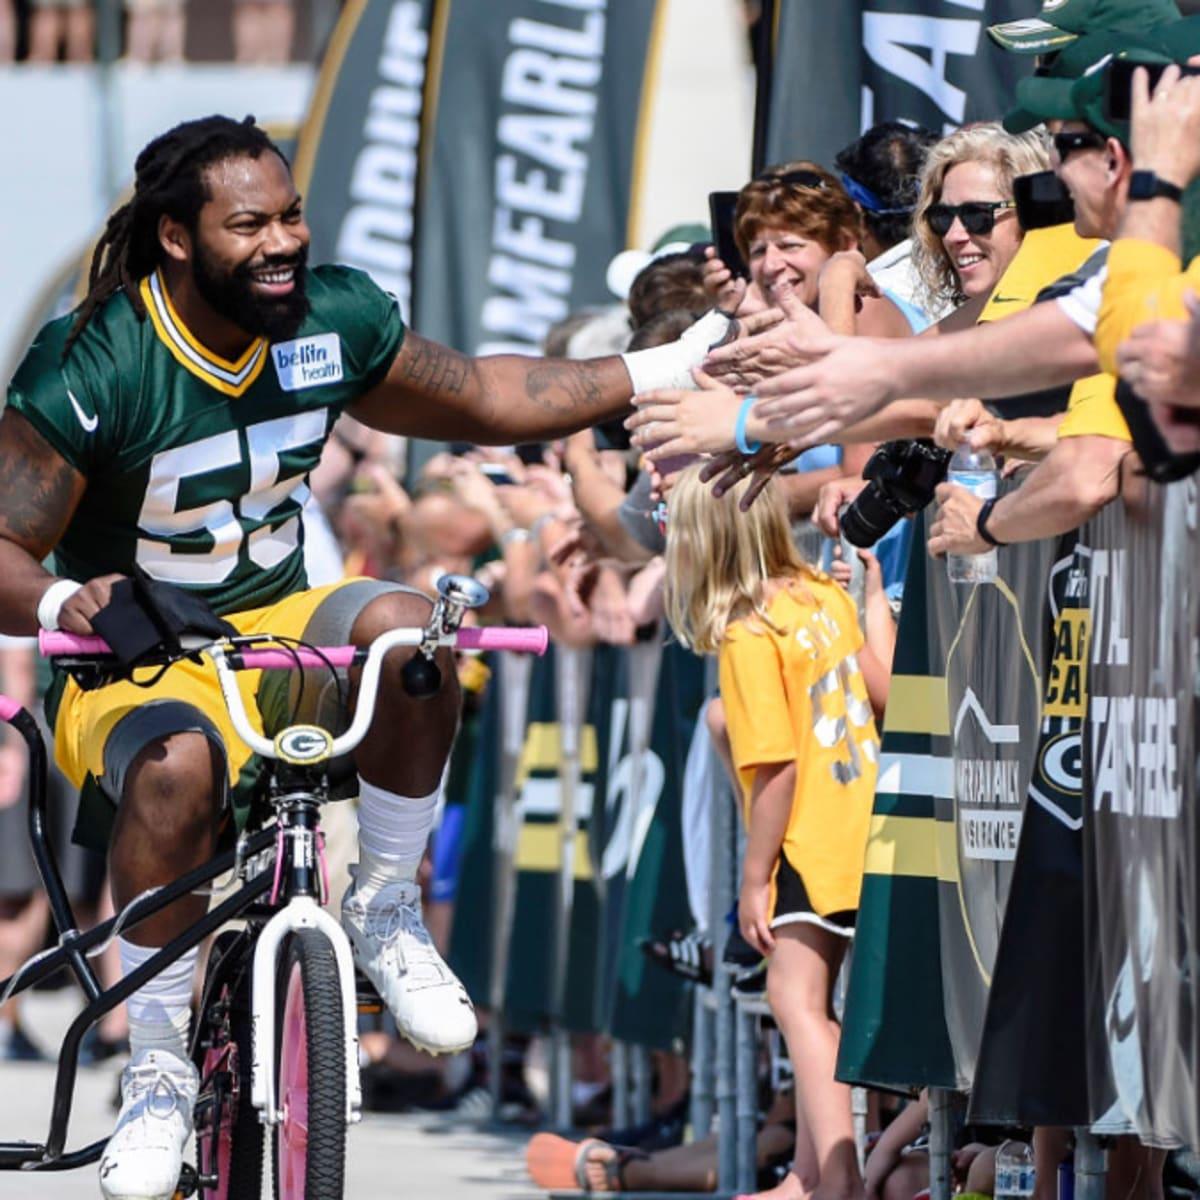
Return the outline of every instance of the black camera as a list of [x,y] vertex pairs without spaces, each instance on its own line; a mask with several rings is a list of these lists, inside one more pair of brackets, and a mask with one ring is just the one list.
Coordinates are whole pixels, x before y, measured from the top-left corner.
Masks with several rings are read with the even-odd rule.
[[945,479],[952,452],[938,447],[930,439],[904,439],[881,443],[864,466],[863,476],[869,483],[841,515],[841,532],[851,544],[863,548],[872,547],[901,519],[921,510],[932,500],[937,486]]

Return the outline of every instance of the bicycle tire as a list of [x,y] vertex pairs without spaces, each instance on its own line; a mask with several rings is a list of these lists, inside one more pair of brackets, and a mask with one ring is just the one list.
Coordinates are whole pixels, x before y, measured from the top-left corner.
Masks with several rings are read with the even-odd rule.
[[[217,1186],[200,1188],[199,1195],[206,1200],[260,1200],[265,1142],[263,1128],[251,1103],[251,1045],[250,942],[246,932],[226,931],[217,937],[210,952],[203,990],[194,1056],[202,1080],[201,1099],[197,1106],[196,1143],[198,1167],[202,1175],[217,1174]],[[225,1092],[219,1126],[213,1123],[211,1108],[206,1120],[204,1102],[218,1086]]]
[[[300,929],[290,936],[285,945],[276,999],[277,1031],[278,1095],[283,1118],[275,1130],[273,1168],[276,1200],[342,1200],[344,1189],[346,1131],[346,1063],[343,1036],[343,1000],[335,953],[327,937],[313,929]],[[319,1080],[318,1086],[310,1090],[308,1080]]]

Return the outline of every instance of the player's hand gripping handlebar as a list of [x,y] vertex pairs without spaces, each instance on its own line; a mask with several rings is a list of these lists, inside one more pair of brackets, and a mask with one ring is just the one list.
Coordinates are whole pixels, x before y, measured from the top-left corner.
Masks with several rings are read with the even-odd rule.
[[[333,741],[330,752],[333,757],[349,752],[363,739],[372,720],[384,655],[395,648],[409,646],[418,648],[405,667],[404,686],[413,696],[429,695],[440,686],[440,672],[432,658],[437,648],[445,646],[465,650],[505,650],[543,654],[549,641],[545,627],[501,627],[459,628],[466,609],[486,602],[489,593],[471,577],[445,575],[439,583],[439,597],[426,627],[398,628],[386,631],[365,648],[351,646],[254,648],[239,641],[183,643],[186,650],[206,654],[213,662],[233,726],[245,743],[257,754],[270,758],[278,757],[274,742],[256,731],[250,723],[235,675],[236,670],[321,668],[362,666],[354,720],[346,731]],[[102,638],[45,630],[39,634],[39,646],[44,657],[104,656],[111,652]],[[414,663],[422,664],[416,672],[408,671]]]

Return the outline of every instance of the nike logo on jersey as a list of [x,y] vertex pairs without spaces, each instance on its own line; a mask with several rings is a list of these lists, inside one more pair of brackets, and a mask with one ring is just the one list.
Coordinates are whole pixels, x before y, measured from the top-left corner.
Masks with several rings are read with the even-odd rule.
[[98,414],[93,414],[89,417],[83,410],[73,392],[68,388],[68,398],[78,420],[84,431],[90,434],[94,432],[98,426]]
[[994,295],[991,299],[991,304],[1004,304],[1020,302],[1023,298],[1019,296],[1003,296]]
[[339,334],[328,333],[271,345],[271,354],[280,386],[285,392],[340,382],[344,376]]

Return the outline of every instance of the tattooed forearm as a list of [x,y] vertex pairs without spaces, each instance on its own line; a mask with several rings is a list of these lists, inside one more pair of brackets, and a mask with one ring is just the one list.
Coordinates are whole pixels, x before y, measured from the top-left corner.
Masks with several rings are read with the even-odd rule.
[[526,376],[526,395],[533,403],[546,412],[574,416],[584,419],[606,404],[606,397],[596,368],[593,364],[556,361],[532,366]]
[[405,349],[405,380],[422,391],[440,393],[444,395],[459,395],[463,390],[473,366],[472,361],[465,356],[447,347],[420,337],[410,332]]
[[52,549],[73,510],[82,481],[70,466],[56,454],[26,421],[12,414],[6,414],[0,425],[0,533],[20,543],[40,558]]

